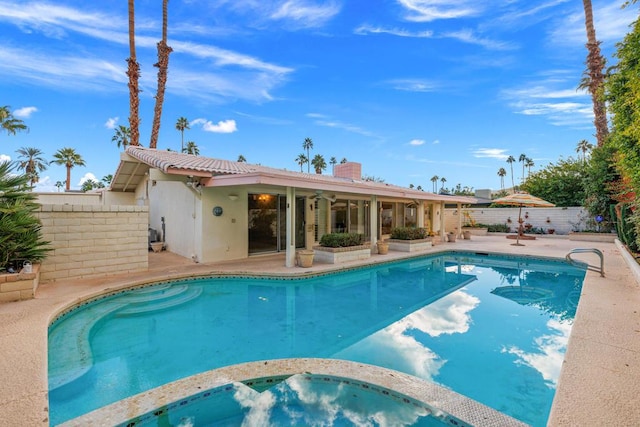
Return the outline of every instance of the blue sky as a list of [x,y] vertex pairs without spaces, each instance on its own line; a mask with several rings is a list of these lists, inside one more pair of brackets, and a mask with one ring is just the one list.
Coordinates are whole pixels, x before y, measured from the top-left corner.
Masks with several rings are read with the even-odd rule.
[[[295,161],[307,136],[313,139],[314,154],[360,162],[364,173],[398,185],[420,185],[430,192],[434,175],[446,178],[445,187],[462,186],[499,189],[498,168],[505,167],[511,179],[507,156],[525,154],[535,161],[534,171],[562,157],[576,156],[576,144],[584,138],[595,144],[590,97],[576,89],[585,68],[586,42],[582,2],[566,0],[241,0],[170,0],[168,39],[172,49],[158,149],[180,150],[180,134],[174,126],[181,115],[192,122],[184,140],[197,142],[201,155],[234,160],[242,153],[248,162],[300,171]],[[72,147],[86,160],[86,167],[73,168],[71,186],[78,189],[83,179],[115,173],[121,151],[111,140],[116,125],[128,125],[129,106],[125,59],[129,56],[126,0],[68,0],[50,1],[0,0],[0,29],[4,41],[0,46],[0,105],[8,105],[31,129],[16,136],[0,135],[0,158],[16,160],[19,147],[38,147],[49,160],[59,148]],[[141,65],[141,144],[148,147],[156,86],[156,44],[161,36],[161,0],[136,0],[137,57]],[[609,64],[615,47],[637,15],[637,7],[621,10],[622,0],[593,0],[596,30]],[[56,191],[55,182],[65,180],[65,167],[52,165],[42,173],[38,191]],[[513,163],[516,183],[521,178],[521,163]]]

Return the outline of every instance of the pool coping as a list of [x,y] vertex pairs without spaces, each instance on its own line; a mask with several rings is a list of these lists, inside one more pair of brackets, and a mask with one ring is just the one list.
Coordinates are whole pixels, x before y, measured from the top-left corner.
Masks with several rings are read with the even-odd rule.
[[340,378],[390,390],[390,397],[398,397],[398,393],[414,400],[414,403],[407,399],[406,404],[414,406],[417,401],[435,412],[442,411],[455,418],[448,424],[462,426],[526,427],[526,424],[464,396],[428,381],[397,371],[363,363],[336,359],[306,358],[289,358],[250,362],[220,368],[191,376],[139,394],[98,409],[82,416],[61,424],[60,427],[81,427],[89,425],[121,425],[149,412],[166,407],[208,390],[238,382],[246,383],[257,379],[286,377],[298,374],[310,374],[316,376],[327,376]]
[[[548,425],[625,425],[640,424],[640,408],[630,396],[638,396],[640,390],[640,288],[619,247],[612,243],[592,242],[576,242],[582,245],[598,248],[605,253],[606,278],[588,270]],[[419,254],[393,253],[376,255],[365,261],[336,266],[316,264],[309,269],[285,268],[283,256],[259,257],[218,264],[194,264],[184,260],[171,264],[166,256],[180,257],[168,253],[150,254],[150,269],[146,272],[116,275],[95,279],[61,281],[42,284],[33,300],[0,304],[0,383],[4,384],[0,389],[0,426],[29,425],[48,425],[47,330],[50,323],[59,312],[91,296],[148,282],[201,276],[213,273],[227,273],[246,274],[258,271],[281,276],[297,276],[390,260],[414,257]],[[524,247],[510,246],[502,236],[475,236],[472,240],[439,244],[422,253],[430,254],[448,251],[479,251],[505,254],[563,258],[577,243],[566,239],[547,239],[543,237],[526,243]],[[161,261],[153,268],[152,256]]]

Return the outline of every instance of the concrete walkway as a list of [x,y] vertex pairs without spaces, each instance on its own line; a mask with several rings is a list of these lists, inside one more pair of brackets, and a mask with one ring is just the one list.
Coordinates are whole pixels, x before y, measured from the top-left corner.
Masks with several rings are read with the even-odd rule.
[[[604,253],[606,277],[590,271],[586,278],[549,421],[550,426],[640,425],[640,407],[637,403],[640,392],[640,286],[617,246],[611,243],[577,242],[555,237],[540,237],[533,241],[525,241],[525,246],[513,246],[502,236],[479,237],[474,235],[471,240],[459,240],[455,243],[442,243],[430,249],[427,253],[451,250],[464,250],[564,258],[572,248],[597,248]],[[59,313],[85,299],[117,289],[155,281],[217,273],[288,275],[303,275],[362,264],[355,262],[338,266],[316,263],[309,269],[284,267],[284,255],[257,256],[238,261],[212,264],[197,264],[167,252],[149,253],[149,272],[90,279],[62,281],[41,285],[34,300],[0,304],[0,426],[27,426],[48,425],[47,374],[47,330],[50,323]],[[376,263],[406,257],[405,253],[391,252],[386,255],[374,255],[366,263]],[[582,254],[574,257],[595,264],[599,261],[594,254]]]

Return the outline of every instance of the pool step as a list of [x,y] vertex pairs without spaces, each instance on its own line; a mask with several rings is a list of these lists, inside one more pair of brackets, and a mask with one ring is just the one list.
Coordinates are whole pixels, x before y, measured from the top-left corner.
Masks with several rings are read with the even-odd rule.
[[115,315],[119,317],[126,316],[132,316],[151,313],[169,309],[188,302],[199,297],[202,292],[202,287],[190,288],[186,286],[180,293],[175,293],[169,298],[163,298],[151,304],[145,303],[141,301],[138,303],[128,304],[127,307],[120,310]]
[[175,285],[171,285],[167,284],[134,290],[120,296],[118,300],[121,302],[129,304],[144,304],[153,301],[169,299],[181,294],[187,290],[189,286],[185,284]]

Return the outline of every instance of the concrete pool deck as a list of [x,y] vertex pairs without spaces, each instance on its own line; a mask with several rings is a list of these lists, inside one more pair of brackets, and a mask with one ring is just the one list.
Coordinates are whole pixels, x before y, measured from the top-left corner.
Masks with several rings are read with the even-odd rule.
[[[473,236],[471,240],[459,240],[455,243],[442,243],[422,253],[434,253],[449,250],[476,251],[563,258],[573,248],[597,248],[604,253],[606,278],[591,270],[587,273],[549,421],[549,426],[626,425],[640,425],[640,405],[636,404],[640,391],[640,287],[634,274],[625,261],[619,247],[612,243],[578,242],[554,236],[523,242],[526,246],[512,246],[504,236]],[[60,281],[41,285],[33,300],[0,304],[0,426],[25,426],[48,425],[47,374],[47,328],[55,316],[66,308],[95,295],[144,283],[182,277],[221,273],[263,273],[273,275],[304,274],[410,257],[418,255],[391,251],[386,255],[372,255],[370,260],[334,265],[316,263],[310,268],[284,268],[284,255],[257,256],[238,261],[212,264],[198,264],[167,252],[149,253],[149,272],[89,279]],[[580,254],[573,257],[597,265],[600,260],[593,254]]]

